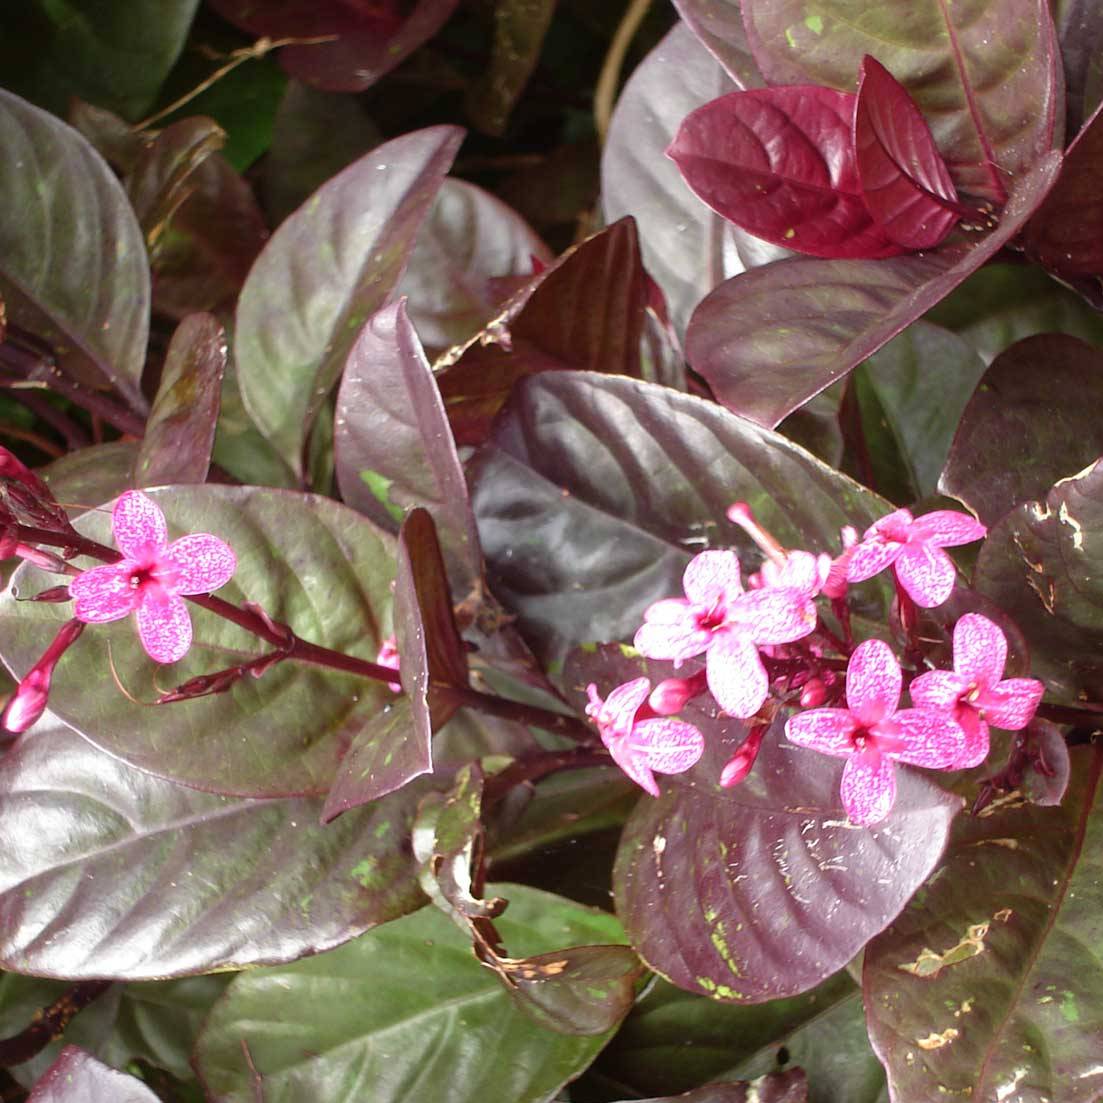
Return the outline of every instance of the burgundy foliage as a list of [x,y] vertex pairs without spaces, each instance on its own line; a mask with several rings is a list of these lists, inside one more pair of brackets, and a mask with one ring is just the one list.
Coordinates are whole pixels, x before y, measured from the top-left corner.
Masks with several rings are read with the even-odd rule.
[[1103,750],[1103,245],[1103,8],[1080,0],[674,0],[673,4],[428,0],[134,0],[124,20],[97,4],[79,21],[37,3],[31,35],[0,10],[0,741],[0,1096],[15,1103],[423,1103],[881,1103],[967,1097],[978,1103],[1095,1103],[1103,1080]]

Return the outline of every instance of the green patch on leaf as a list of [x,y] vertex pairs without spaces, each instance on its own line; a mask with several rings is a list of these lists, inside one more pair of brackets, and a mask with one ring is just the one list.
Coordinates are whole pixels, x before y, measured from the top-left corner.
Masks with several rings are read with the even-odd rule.
[[369,470],[360,471],[360,478],[367,486],[372,494],[384,507],[395,521],[401,523],[404,517],[404,511],[389,500],[389,490],[394,481],[377,472]]

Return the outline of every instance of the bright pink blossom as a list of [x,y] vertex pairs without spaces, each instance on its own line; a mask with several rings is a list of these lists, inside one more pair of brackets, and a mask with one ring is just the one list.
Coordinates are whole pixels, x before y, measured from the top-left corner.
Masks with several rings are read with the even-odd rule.
[[616,687],[603,702],[594,683],[586,687],[590,702],[586,710],[597,726],[601,738],[617,765],[634,781],[655,797],[661,794],[652,772],[679,774],[689,769],[699,760],[704,748],[703,736],[697,728],[686,722],[666,717],[647,716],[646,700],[651,688],[649,679],[642,677]]
[[87,570],[72,580],[68,589],[75,600],[74,617],[89,624],[115,621],[135,612],[139,637],[147,654],[158,663],[175,663],[187,653],[192,641],[192,623],[182,595],[206,594],[228,583],[236,568],[236,558],[231,548],[221,539],[206,533],[189,534],[168,544],[165,516],[153,500],[139,491],[128,491],[119,497],[113,511],[113,533],[122,558],[115,563]]
[[791,742],[834,756],[848,758],[841,782],[841,798],[850,821],[863,827],[881,821],[890,812],[896,796],[894,760],[931,768],[948,769],[960,757],[965,736],[959,724],[945,712],[917,708],[897,710],[903,685],[900,667],[888,644],[874,638],[859,645],[849,660],[846,681],[847,708],[816,709],[799,713],[787,720],[786,733]]
[[953,671],[934,670],[915,678],[908,689],[916,706],[945,710],[959,723],[965,734],[964,748],[952,768],[961,769],[977,766],[986,759],[989,749],[989,722],[1002,729],[1016,731],[1025,728],[1033,717],[1044,692],[1044,683],[1032,678],[1002,679],[1008,650],[1005,635],[995,623],[980,614],[966,614],[957,621],[953,633]]
[[634,644],[644,656],[675,661],[675,665],[707,651],[706,668],[708,687],[723,711],[743,719],[757,712],[768,694],[768,677],[758,652],[758,646],[790,643],[813,632],[817,617],[811,595],[819,585],[818,560],[807,553],[795,553],[774,584],[745,593],[741,580],[739,560],[733,551],[714,550],[701,553],[689,563],[683,577],[685,598],[663,599],[647,608],[644,625],[636,632]]
[[938,510],[915,519],[907,509],[899,509],[875,522],[865,533],[861,541],[850,550],[846,576],[851,583],[865,581],[891,565],[901,586],[917,605],[924,608],[936,607],[948,599],[953,588],[956,574],[953,563],[941,548],[969,543],[986,536],[986,528],[973,518],[961,512]]

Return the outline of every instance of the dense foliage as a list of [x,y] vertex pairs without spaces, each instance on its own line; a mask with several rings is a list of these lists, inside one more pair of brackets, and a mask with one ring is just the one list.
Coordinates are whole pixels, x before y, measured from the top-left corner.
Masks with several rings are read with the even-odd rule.
[[0,658],[7,669],[0,775],[0,1087],[9,1102],[620,1103],[879,1103],[1089,1103],[1103,1098],[1103,744],[1094,742],[1103,705],[1103,9],[1080,0],[645,0],[597,6],[571,0],[188,0],[58,6],[38,0],[0,22],[0,548]]

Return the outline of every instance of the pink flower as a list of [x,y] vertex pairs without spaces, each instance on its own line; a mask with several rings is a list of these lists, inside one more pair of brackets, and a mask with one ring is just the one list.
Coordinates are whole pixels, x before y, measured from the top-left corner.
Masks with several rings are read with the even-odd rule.
[[[694,725],[666,717],[647,716],[648,709],[644,705],[650,691],[650,680],[642,677],[616,687],[603,703],[593,683],[586,687],[590,702],[586,712],[595,722],[602,740],[616,763],[631,779],[657,798],[660,792],[652,771],[668,774],[679,774],[689,769],[699,760],[704,748],[703,736]],[[637,716],[643,709],[643,719]]]
[[849,660],[846,681],[847,708],[816,709],[796,714],[786,724],[786,736],[795,744],[847,759],[841,783],[841,799],[851,822],[864,827],[882,820],[890,812],[896,796],[894,760],[937,769],[950,769],[961,753],[965,737],[959,724],[946,713],[916,708],[897,711],[903,683],[900,667],[888,644],[873,638],[858,646]]
[[907,509],[899,509],[874,523],[850,552],[847,577],[850,582],[864,582],[892,564],[899,583],[917,605],[924,608],[933,608],[947,600],[953,588],[956,574],[953,563],[941,548],[969,543],[986,536],[986,528],[972,517],[955,511],[939,510],[915,519]]
[[128,491],[119,497],[113,511],[113,533],[122,558],[115,563],[84,571],[69,584],[70,595],[75,599],[74,616],[85,623],[111,622],[135,612],[139,637],[147,654],[157,663],[174,663],[184,656],[192,643],[192,628],[189,613],[181,595],[205,594],[223,586],[233,576],[237,561],[231,548],[222,540],[207,533],[190,534],[168,544],[165,517],[155,502],[139,491]]
[[953,671],[934,670],[915,678],[908,689],[916,706],[946,710],[965,732],[965,744],[952,769],[972,768],[983,762],[989,751],[989,722],[1002,729],[1016,731],[1025,728],[1032,719],[1044,692],[1044,683],[1032,678],[1002,679],[1008,650],[1005,635],[996,624],[980,614],[966,614],[956,622],[953,633]]
[[685,598],[667,599],[652,604],[645,613],[645,624],[636,632],[634,647],[650,658],[673,660],[675,665],[707,651],[706,668],[708,687],[723,711],[742,719],[756,714],[767,696],[769,683],[757,647],[789,643],[811,634],[818,618],[811,596],[818,584],[818,560],[807,553],[794,553],[785,569],[778,574],[777,583],[746,593],[741,582],[739,561],[734,552],[717,550],[702,552],[689,563],[683,577]]
[[[383,640],[375,660],[377,664],[397,670],[400,668],[400,656],[397,644],[396,635],[392,633]],[[398,682],[388,682],[386,687],[396,694],[402,692],[402,685]]]

